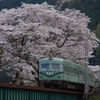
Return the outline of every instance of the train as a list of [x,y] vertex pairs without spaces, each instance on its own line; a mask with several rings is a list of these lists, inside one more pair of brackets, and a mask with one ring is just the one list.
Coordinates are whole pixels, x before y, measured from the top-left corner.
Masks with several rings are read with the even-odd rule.
[[[55,58],[55,57],[51,59],[49,58],[43,58],[40,60],[39,61],[38,72],[39,86],[42,87],[54,88],[65,89],[69,89],[81,91],[84,91],[84,87],[86,83],[86,74],[87,76],[87,82],[89,87],[89,91],[92,91],[94,87],[94,80],[95,80],[94,76],[94,72],[92,70],[81,65],[73,62],[69,60],[67,60],[60,58]],[[87,74],[86,72],[87,70]]]

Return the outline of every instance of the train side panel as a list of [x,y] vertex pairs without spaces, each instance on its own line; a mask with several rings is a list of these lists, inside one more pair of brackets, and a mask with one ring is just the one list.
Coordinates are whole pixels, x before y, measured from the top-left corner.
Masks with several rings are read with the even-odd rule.
[[94,73],[90,70],[88,70],[88,82],[89,86],[95,87],[94,86]]
[[78,75],[76,66],[74,66],[74,64],[69,61],[64,61],[63,67],[64,69],[63,74],[64,72],[64,81],[73,82],[74,83],[78,83]]
[[78,66],[78,74],[79,78],[78,83],[83,84],[85,84],[85,68],[83,66],[79,65]]

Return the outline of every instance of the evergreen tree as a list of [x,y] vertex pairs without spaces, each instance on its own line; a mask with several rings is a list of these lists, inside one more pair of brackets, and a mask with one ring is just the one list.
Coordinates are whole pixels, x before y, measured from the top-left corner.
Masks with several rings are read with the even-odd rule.
[[[89,61],[90,65],[100,65],[100,46],[97,47],[98,48],[93,48],[93,53],[91,55],[95,56],[90,58],[89,57]],[[93,31],[96,35],[97,38],[100,39],[100,22],[97,26],[96,30],[93,30]],[[100,45],[100,43],[98,44]]]
[[28,3],[36,4],[36,3],[40,4],[44,2],[46,2],[51,5],[55,5],[58,0],[2,0],[0,3],[0,10],[4,9],[4,8],[8,9],[15,8],[19,6],[20,7],[21,6],[21,2]]
[[96,29],[97,25],[100,21],[100,0],[73,0],[73,2],[69,3],[70,4],[65,3],[62,8],[62,10],[63,10],[68,7],[70,8],[74,8],[80,10],[82,11],[80,12],[87,14],[85,15],[89,16],[91,23],[87,26],[92,30]]

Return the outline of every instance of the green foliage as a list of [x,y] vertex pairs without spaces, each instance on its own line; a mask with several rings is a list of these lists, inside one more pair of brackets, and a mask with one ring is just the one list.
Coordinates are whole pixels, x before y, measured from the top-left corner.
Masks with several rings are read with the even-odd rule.
[[63,6],[62,5],[62,10],[63,10],[70,5],[68,2],[65,2]]
[[[100,22],[97,26],[96,30],[93,30],[93,31],[96,35],[97,38],[100,39]],[[95,47],[96,53],[96,58],[99,58],[100,60],[100,47],[99,45],[96,49]]]
[[16,8],[18,6],[22,5],[21,4],[20,0],[2,0],[0,3],[0,10],[4,9],[7,8],[5,9]]
[[95,57],[99,59],[100,59],[100,46],[96,48],[95,47],[96,53]]
[[4,9],[7,8],[5,9],[15,8],[19,6],[20,7],[21,6],[21,2],[28,3],[36,4],[37,3],[42,4],[40,3],[46,2],[51,5],[55,5],[58,0],[4,0],[0,1],[0,10]]
[[100,100],[100,95],[98,94],[96,95],[94,95],[93,100]]
[[86,14],[88,17],[89,15],[89,17],[91,21],[91,22],[88,27],[92,30],[96,29],[97,24],[100,22],[100,0],[72,0],[72,2],[70,3],[66,3],[63,5],[62,10],[63,10],[68,7],[70,8],[74,8],[80,10],[81,10],[81,12]]
[[93,30],[93,31],[96,35],[96,37],[100,39],[100,22],[97,26],[96,30]]
[[97,26],[97,29],[95,29],[100,31],[100,22]]

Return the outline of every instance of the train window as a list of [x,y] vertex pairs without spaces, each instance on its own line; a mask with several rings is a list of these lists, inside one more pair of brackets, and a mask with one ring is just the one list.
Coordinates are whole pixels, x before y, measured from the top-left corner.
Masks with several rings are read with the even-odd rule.
[[46,64],[41,64],[41,69],[44,70],[49,70],[49,64],[48,63]]
[[51,69],[55,71],[59,71],[60,69],[60,64],[51,64]]
[[67,73],[68,71],[68,67],[66,67]]
[[88,78],[90,78],[90,72],[88,75]]
[[79,75],[79,70],[77,70],[77,74]]
[[80,70],[80,75],[82,75],[82,70]]
[[89,78],[92,79],[92,76],[89,72]]
[[69,71],[71,74],[72,71],[71,67],[69,67]]
[[68,71],[66,69],[66,66],[64,66],[64,70],[63,68],[64,72]]
[[64,66],[64,72],[68,72],[68,67],[66,66]]
[[83,70],[83,76],[85,76],[85,72]]
[[74,68],[72,68],[72,72],[74,75]]
[[74,74],[77,74],[77,70],[78,69],[74,68]]

